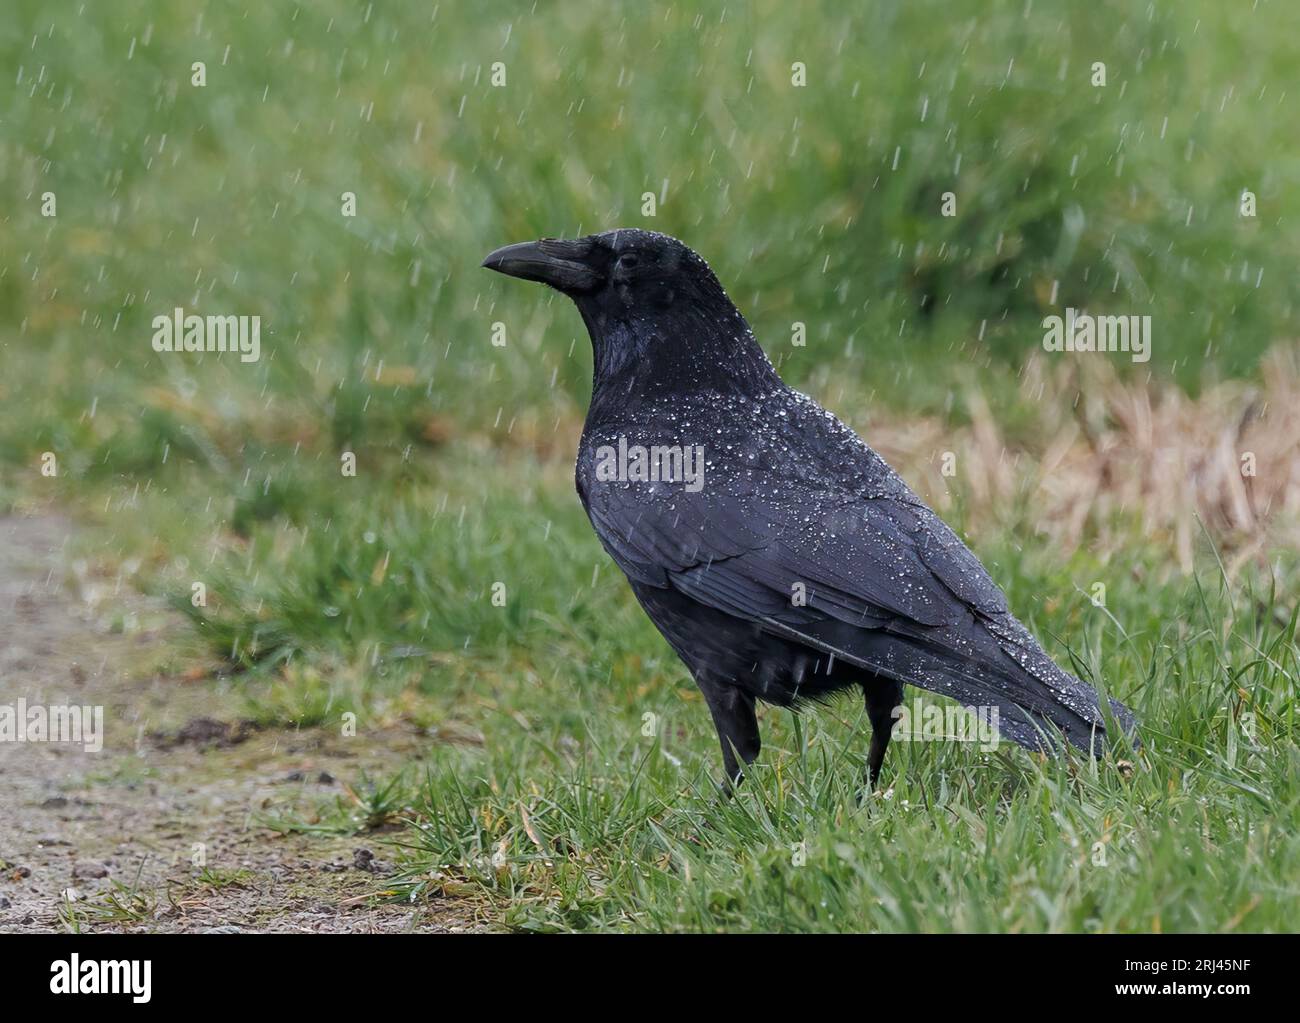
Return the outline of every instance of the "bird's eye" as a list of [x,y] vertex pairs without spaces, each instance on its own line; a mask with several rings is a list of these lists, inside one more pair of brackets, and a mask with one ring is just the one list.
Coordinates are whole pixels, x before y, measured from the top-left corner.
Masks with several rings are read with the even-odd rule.
[[624,269],[630,269],[635,267],[639,264],[639,259],[635,253],[625,253],[619,257],[618,262],[619,266]]

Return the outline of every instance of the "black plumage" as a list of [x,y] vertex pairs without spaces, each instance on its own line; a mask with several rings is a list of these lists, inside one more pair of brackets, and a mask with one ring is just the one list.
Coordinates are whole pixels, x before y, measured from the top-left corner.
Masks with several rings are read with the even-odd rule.
[[[1000,734],[1030,748],[1056,750],[1061,736],[1083,750],[1099,753],[1107,726],[1096,691],[1058,667],[1008,609],[1004,595],[975,556],[874,451],[817,402],[785,385],[705,262],[682,243],[662,234],[628,228],[574,240],[545,240],[500,248],[483,265],[506,274],[550,284],[574,300],[592,336],[595,387],[576,462],[577,491],[603,546],[626,575],[643,608],[693,674],[705,697],[720,738],[729,780],[760,752],[755,701],[788,706],[853,685],[862,685],[873,733],[868,763],[872,783],[879,773],[904,682],[953,698],[966,706],[998,708]],[[703,452],[703,470],[690,480],[670,464],[667,479],[612,479],[601,463],[619,445]],[[1113,717],[1131,734],[1132,714],[1112,700]]]

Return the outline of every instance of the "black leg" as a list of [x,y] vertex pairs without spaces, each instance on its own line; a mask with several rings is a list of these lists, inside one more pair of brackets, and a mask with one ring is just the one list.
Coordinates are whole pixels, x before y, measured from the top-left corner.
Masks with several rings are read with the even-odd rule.
[[872,732],[868,762],[868,782],[873,790],[876,786],[889,742],[894,721],[892,711],[903,703],[903,683],[877,676],[864,684],[866,711],[872,727]]
[[730,683],[720,683],[707,679],[697,680],[709,707],[720,741],[727,780],[725,787],[728,791],[743,778],[743,768],[737,757],[745,764],[752,763],[762,749],[755,709],[755,701],[752,696]]

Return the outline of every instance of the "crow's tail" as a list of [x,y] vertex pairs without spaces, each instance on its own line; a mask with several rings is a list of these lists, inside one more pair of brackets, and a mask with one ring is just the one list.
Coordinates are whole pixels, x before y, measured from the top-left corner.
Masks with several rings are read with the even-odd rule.
[[[1074,746],[1098,756],[1104,752],[1107,725],[1096,690],[1059,667],[1012,615],[980,616],[961,626],[930,628],[913,624],[864,628],[833,619],[793,626],[767,621],[786,635],[798,634],[803,641],[879,674],[955,699],[968,708],[997,708],[999,735],[1030,749],[1056,751],[1061,733]],[[1112,699],[1109,706],[1120,729],[1137,745],[1136,722],[1129,708]]]

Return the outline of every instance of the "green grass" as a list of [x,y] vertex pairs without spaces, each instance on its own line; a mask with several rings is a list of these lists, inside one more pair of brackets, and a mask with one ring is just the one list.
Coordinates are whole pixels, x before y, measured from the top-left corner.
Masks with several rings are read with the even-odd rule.
[[[1294,620],[1270,598],[1238,593],[1234,612],[1225,589],[1137,593],[1114,610],[1119,628],[1082,598],[1037,622],[1042,630],[1081,637],[1080,665],[1101,664],[1112,690],[1138,710],[1146,743],[1131,776],[1107,763],[1039,764],[1014,748],[990,756],[953,744],[895,744],[887,764],[893,792],[856,805],[867,739],[859,705],[847,699],[803,721],[771,709],[762,718],[767,751],[736,801],[721,804],[712,790],[718,757],[706,712],[678,668],[660,668],[681,680],[675,692],[614,669],[590,688],[556,670],[550,691],[516,685],[505,701],[530,727],[498,714],[485,719],[487,754],[438,754],[425,786],[412,870],[466,875],[499,896],[508,921],[523,927],[646,927],[654,929],[1123,930],[1287,929],[1300,847],[1291,828],[1298,808]],[[609,641],[629,648],[613,665],[638,658],[638,648],[619,631]],[[647,711],[660,720],[652,738],[640,734]],[[1105,866],[1095,863],[1097,842],[1105,847]],[[568,711],[575,702],[586,710],[575,722]]]
[[355,787],[347,786],[347,796],[337,796],[331,805],[319,807],[310,819],[299,815],[276,813],[267,814],[262,821],[263,826],[282,834],[352,835],[377,830],[394,824],[409,813],[408,789],[405,785],[405,773],[401,772],[390,777],[372,780],[362,772]]
[[[1295,744],[1296,624],[1268,597],[1211,585],[1159,593],[1160,607],[1118,609],[1130,635],[1091,611],[1083,628],[1116,693],[1133,704],[1143,722],[1144,751],[1100,762],[1041,762],[1012,747],[989,754],[954,743],[894,743],[886,763],[889,791],[857,802],[866,746],[865,722],[855,701],[798,718],[770,709],[762,716],[766,750],[734,801],[722,801],[713,789],[718,757],[705,711],[682,682],[676,693],[614,676],[592,692],[557,678],[559,693],[516,685],[508,703],[530,726],[506,716],[486,717],[487,752],[439,751],[421,788],[405,886],[416,894],[438,891],[448,876],[470,880],[499,901],[506,923],[526,929],[1060,931],[1290,929],[1300,852],[1295,830],[1300,760]],[[562,708],[583,706],[579,720],[559,725]],[[653,735],[640,734],[645,711],[660,718]]]
[[82,926],[88,924],[106,924],[129,925],[145,922],[154,915],[157,903],[153,895],[139,887],[140,874],[143,869],[143,861],[129,885],[115,879],[110,879],[106,888],[84,897],[70,888],[63,893],[57,912],[60,923],[70,933],[82,933]]
[[[402,897],[469,891],[493,904],[504,925],[533,929],[1009,930],[1288,929],[1299,877],[1294,551],[1225,581],[1206,542],[1195,578],[1180,577],[1136,520],[1115,546],[1063,554],[1036,537],[1033,507],[1008,507],[971,538],[1016,608],[1058,658],[1135,708],[1147,746],[1094,765],[939,743],[895,744],[886,763],[891,794],[856,801],[867,741],[859,706],[846,700],[800,718],[764,712],[765,753],[735,801],[717,799],[717,741],[695,687],[600,550],[571,490],[572,455],[590,384],[590,352],[577,315],[563,300],[479,271],[480,257],[503,242],[635,224],[679,235],[709,259],[786,377],[847,417],[933,415],[960,426],[962,389],[980,387],[1011,441],[1033,440],[1034,409],[1015,387],[1022,360],[1041,346],[1041,317],[1069,306],[1154,317],[1153,360],[1124,373],[1184,384],[1250,374],[1267,347],[1294,339],[1300,162],[1292,128],[1300,16],[1283,2],[1076,3],[1014,0],[795,6],[769,1],[696,11],[691,5],[324,4],[195,9],[133,0],[109,6],[18,2],[0,30],[8,102],[0,106],[0,187],[9,198],[0,235],[0,509],[66,505],[91,527],[79,549],[171,600],[226,669],[232,717],[307,728],[357,713],[358,735],[401,721],[429,734],[429,759],[385,780],[351,779],[355,796],[281,829],[351,832],[402,819]],[[151,318],[173,309],[263,317],[262,361],[152,353]],[[1238,216],[1242,188],[1258,195],[1259,217]],[[1094,60],[1107,62],[1106,89],[1087,84]],[[1108,584],[1105,610],[1086,599],[1093,581]],[[340,216],[342,192],[357,193],[358,217]],[[58,217],[39,215],[43,192],[57,193]],[[643,192],[662,197],[655,218],[641,216]],[[207,87],[190,86],[194,60],[207,62]],[[490,86],[492,62],[506,62],[508,86]],[[808,87],[791,87],[793,61],[807,64]],[[938,215],[946,190],[957,193],[958,216]],[[58,456],[57,478],[37,471],[45,451]],[[793,322],[807,324],[807,346],[790,345]],[[345,451],[356,452],[358,476],[339,473]]]

